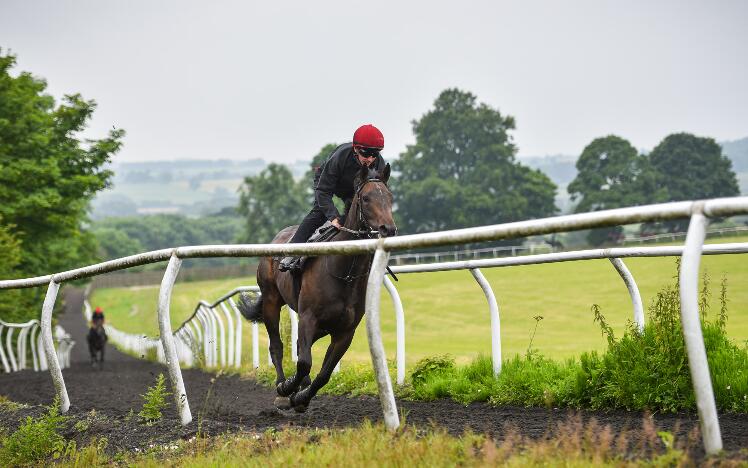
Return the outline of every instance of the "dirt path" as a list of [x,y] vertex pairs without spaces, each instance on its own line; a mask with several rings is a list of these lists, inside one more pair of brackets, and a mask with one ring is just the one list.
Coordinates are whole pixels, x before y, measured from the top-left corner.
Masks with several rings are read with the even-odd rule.
[[[214,434],[232,430],[260,430],[290,426],[317,427],[355,426],[365,420],[380,421],[382,416],[379,400],[372,397],[355,398],[320,396],[314,399],[307,413],[287,415],[279,413],[273,406],[274,392],[270,389],[232,375],[217,376],[196,370],[184,370],[185,384],[194,420],[190,425],[181,428],[173,408],[166,412],[164,421],[150,428],[139,424],[136,419],[128,416],[132,409],[136,414],[142,406],[141,396],[159,373],[168,375],[164,366],[132,358],[109,346],[104,371],[95,371],[90,367],[85,342],[86,325],[82,315],[82,294],[80,290],[68,290],[66,296],[66,309],[59,321],[77,343],[71,355],[72,367],[63,371],[74,420],[84,418],[92,410],[105,417],[91,433],[108,436],[111,446],[120,449],[142,448],[153,443],[164,443],[179,437],[189,437],[197,432],[199,422],[201,431]],[[399,410],[406,415],[407,423],[423,427],[433,423],[446,428],[450,433],[460,434],[467,428],[501,438],[508,424],[524,435],[537,438],[553,433],[559,423],[565,421],[572,412],[565,409],[539,408],[495,407],[479,403],[466,406],[446,399],[432,402],[397,401]],[[48,405],[55,396],[51,378],[47,372],[24,371],[0,376],[0,393],[14,401],[37,405]],[[643,414],[639,412],[584,412],[577,413],[585,420],[595,418],[601,425],[610,425],[614,431],[630,430],[632,434],[642,433]],[[748,415],[727,415],[720,418],[725,448],[732,451],[748,446]],[[699,424],[695,414],[654,415],[657,428],[672,431],[676,426],[682,437]],[[11,427],[17,425],[18,414],[0,413],[0,425]],[[39,414],[40,408],[25,410],[30,414]],[[81,437],[71,429],[67,437]]]

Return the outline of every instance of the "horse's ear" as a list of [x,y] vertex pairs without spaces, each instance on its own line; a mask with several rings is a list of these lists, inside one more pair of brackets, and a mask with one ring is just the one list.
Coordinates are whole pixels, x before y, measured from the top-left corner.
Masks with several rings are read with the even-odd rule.
[[381,180],[386,184],[387,183],[390,176],[391,169],[389,163],[387,163],[384,170],[383,171],[381,176]]

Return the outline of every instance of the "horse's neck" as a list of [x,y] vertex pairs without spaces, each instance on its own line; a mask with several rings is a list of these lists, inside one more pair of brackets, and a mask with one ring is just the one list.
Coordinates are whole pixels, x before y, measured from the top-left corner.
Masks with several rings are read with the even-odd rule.
[[[353,256],[334,256],[330,257],[329,269],[337,276],[343,277],[347,275],[354,277],[362,276],[370,269],[371,261],[374,254],[362,254]],[[358,202],[354,200],[346,216],[346,221],[343,226],[354,231],[359,231],[363,229],[363,226],[359,226]],[[339,231],[338,235],[335,236],[334,241],[340,241],[359,240],[360,237],[345,231]]]

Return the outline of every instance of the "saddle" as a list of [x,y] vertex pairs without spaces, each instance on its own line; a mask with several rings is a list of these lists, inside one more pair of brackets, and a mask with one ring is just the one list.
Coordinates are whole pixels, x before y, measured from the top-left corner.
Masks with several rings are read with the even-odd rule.
[[[320,242],[326,242],[333,238],[339,231],[328,221],[314,232],[307,241],[307,243]],[[314,256],[303,256],[295,258],[293,269],[292,267],[289,271],[294,274],[298,274],[302,272],[305,264],[308,259],[314,258]]]

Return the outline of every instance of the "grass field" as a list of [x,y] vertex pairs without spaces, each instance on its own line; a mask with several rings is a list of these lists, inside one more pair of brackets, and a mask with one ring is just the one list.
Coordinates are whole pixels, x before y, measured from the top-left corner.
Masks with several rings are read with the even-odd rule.
[[[606,344],[589,308],[597,303],[617,334],[621,333],[627,321],[633,318],[632,307],[626,287],[608,260],[593,260],[552,264],[499,268],[482,270],[495,292],[500,307],[502,346],[504,359],[526,352],[538,317],[537,330],[531,346],[544,355],[556,359],[564,359],[593,349],[602,350]],[[490,355],[490,322],[486,300],[479,287],[468,271],[402,274],[396,284],[405,309],[406,337],[406,354],[408,366],[425,356],[448,353],[456,357],[458,362],[465,363],[479,354]],[[748,339],[748,255],[703,256],[701,270],[711,278],[713,312],[718,310],[719,285],[723,276],[728,280],[729,318],[727,331],[740,344]],[[92,306],[103,306],[108,322],[125,331],[158,335],[156,304],[158,286],[142,288],[104,289],[95,291],[91,299]],[[177,284],[173,292],[171,312],[173,328],[189,316],[200,299],[211,301],[237,286],[254,284],[253,277]],[[662,286],[673,284],[675,273],[675,258],[640,258],[624,260],[638,283],[646,308]],[[390,358],[395,356],[395,322],[391,300],[383,287],[382,304],[382,328],[385,347]],[[343,362],[369,362],[369,354],[363,320],[350,349]],[[316,368],[329,340],[324,338],[315,347]],[[722,239],[709,239],[709,243],[728,242],[748,242],[748,236]],[[267,362],[265,336],[261,333],[261,363]],[[249,340],[245,338],[243,363],[249,363]],[[244,337],[250,336],[247,325]]]

